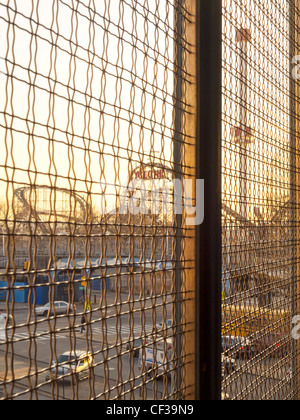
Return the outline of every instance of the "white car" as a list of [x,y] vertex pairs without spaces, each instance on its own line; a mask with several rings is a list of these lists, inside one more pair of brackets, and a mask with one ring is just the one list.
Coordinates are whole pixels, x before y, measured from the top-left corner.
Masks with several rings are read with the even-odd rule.
[[76,306],[62,301],[57,301],[56,303],[55,301],[51,307],[51,313],[50,310],[50,305],[49,303],[44,306],[38,307],[35,308],[35,312],[36,316],[41,316],[56,315],[72,313],[76,313]]
[[[5,324],[6,322],[7,316],[8,315],[0,310],[0,316],[5,320]],[[6,323],[11,324],[13,319],[12,315],[9,315],[8,320],[8,322]]]
[[79,380],[85,379],[89,377],[89,371],[93,368],[94,362],[93,356],[89,352],[79,351],[69,351],[62,354],[58,357],[57,361],[52,361],[50,372],[46,374],[46,381],[53,380],[59,380],[64,378],[62,377],[66,377],[66,379],[71,380],[72,376],[77,378]]

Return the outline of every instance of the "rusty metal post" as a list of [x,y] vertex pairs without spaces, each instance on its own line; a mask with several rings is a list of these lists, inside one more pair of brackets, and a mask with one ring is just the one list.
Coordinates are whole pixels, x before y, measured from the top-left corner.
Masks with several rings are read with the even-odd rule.
[[[180,156],[177,156],[177,163],[175,155],[175,163],[180,164],[181,180],[183,184],[186,179],[193,180],[192,202],[196,203],[196,144],[197,110],[196,76],[197,72],[196,49],[196,19],[197,3],[193,0],[183,0],[182,3],[182,39],[183,45],[181,46],[182,58],[182,99],[180,105],[183,110],[180,123],[182,128],[181,132],[180,147]],[[190,226],[187,222],[188,216],[184,209],[182,217],[178,218],[177,223],[181,223],[181,228],[180,235],[182,239],[179,250],[181,255],[181,269],[179,281],[177,284],[177,289],[181,288],[180,298],[181,300],[181,343],[182,347],[180,363],[182,367],[180,372],[181,376],[180,380],[182,389],[181,398],[189,400],[196,400],[196,356],[197,352],[196,345],[196,269],[195,265],[196,257],[196,226]],[[176,321],[180,324],[180,319]]]
[[[183,179],[200,179],[205,181],[205,219],[202,226],[188,226],[188,216],[184,211],[182,219],[182,276],[182,340],[181,379],[184,399],[220,399],[221,395],[221,142],[221,45],[222,39],[221,20],[222,14],[221,3],[209,0],[185,0],[184,5],[186,16],[183,30],[185,46],[183,50],[183,68],[185,72],[183,79],[182,96],[185,108],[183,126],[184,130],[180,157],[183,170]],[[196,203],[196,182],[194,182],[192,202]]]

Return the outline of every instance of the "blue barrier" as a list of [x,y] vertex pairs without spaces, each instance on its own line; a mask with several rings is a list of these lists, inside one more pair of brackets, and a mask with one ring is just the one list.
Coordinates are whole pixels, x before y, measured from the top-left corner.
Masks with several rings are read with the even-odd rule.
[[0,301],[6,301],[7,293],[8,292],[7,289],[7,283],[4,281],[0,281]]

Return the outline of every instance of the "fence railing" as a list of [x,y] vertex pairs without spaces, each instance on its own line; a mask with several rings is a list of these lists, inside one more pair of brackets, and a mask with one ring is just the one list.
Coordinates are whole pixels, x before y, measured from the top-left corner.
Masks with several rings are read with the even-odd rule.
[[184,0],[50,0],[46,1],[0,0],[0,146],[0,221],[1,225],[0,290],[0,399],[73,399],[122,400],[263,399],[278,400],[299,399],[299,222],[298,102],[299,72],[298,40],[300,8],[297,0],[225,0],[221,2]]
[[223,392],[232,399],[284,399],[297,398],[299,390],[297,364],[298,355],[297,344],[292,334],[293,320],[299,305],[297,266],[298,203],[296,198],[298,165],[297,130],[297,83],[292,65],[297,48],[297,38],[298,4],[293,1],[265,2],[250,1],[240,2],[224,0],[223,5],[223,73],[222,194],[223,203],[222,224],[223,261],[222,266],[223,299],[222,310],[222,350],[226,361],[224,365]]

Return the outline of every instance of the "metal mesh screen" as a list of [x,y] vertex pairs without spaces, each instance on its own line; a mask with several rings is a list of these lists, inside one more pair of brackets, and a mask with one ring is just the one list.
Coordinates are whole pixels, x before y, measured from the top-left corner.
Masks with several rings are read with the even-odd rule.
[[[203,52],[196,43],[198,11],[207,2],[188,0],[0,0],[0,237],[0,399],[97,399],[101,400],[192,399],[202,387],[195,371],[208,352],[201,358],[195,343],[203,350],[205,337],[197,337],[196,330],[202,331],[206,313],[199,311],[200,320],[196,322],[196,294],[209,289],[197,284],[196,242],[200,220],[191,222],[197,193],[195,185],[184,183],[196,179],[196,153],[203,154],[204,139],[197,139],[201,123],[196,101],[200,95],[196,71],[197,59]],[[222,313],[222,399],[296,399],[299,395],[299,251],[299,123],[299,39],[300,5],[297,0],[223,0],[222,9],[222,203],[222,307],[206,308],[214,323],[220,308]]]
[[298,298],[296,282],[298,207],[296,180],[298,171],[297,126],[297,95],[294,61],[298,45],[298,33],[299,5],[292,1],[243,1],[223,0],[223,88],[222,177],[223,181],[222,230],[223,261],[222,266],[222,338],[223,398],[238,399],[293,399],[298,396],[297,369],[298,344],[292,334],[294,316],[297,314]]
[[[192,142],[186,115],[191,108],[185,97],[189,76],[186,56],[193,53],[184,35],[193,17],[185,2],[174,0],[102,0],[9,0],[0,2],[0,88],[1,92],[0,127],[1,148],[0,161],[1,202],[0,219],[0,320],[0,397],[4,399],[165,399],[187,398],[192,392],[184,368],[191,362],[184,334],[191,327],[184,319],[184,303],[192,298],[184,292],[184,253],[182,249],[183,225],[180,217],[174,217],[174,188],[171,181],[191,174],[191,165],[185,166],[184,145]],[[156,197],[146,195],[150,190],[157,193]]]

